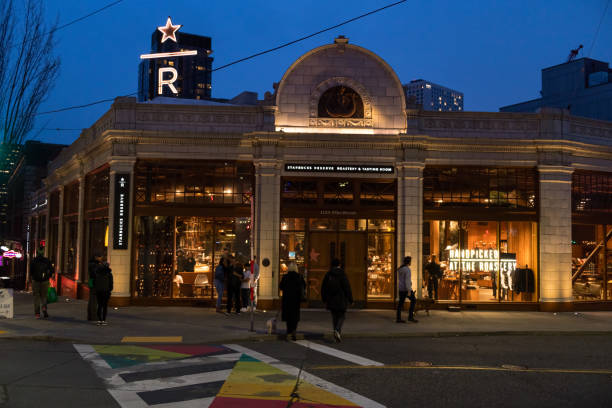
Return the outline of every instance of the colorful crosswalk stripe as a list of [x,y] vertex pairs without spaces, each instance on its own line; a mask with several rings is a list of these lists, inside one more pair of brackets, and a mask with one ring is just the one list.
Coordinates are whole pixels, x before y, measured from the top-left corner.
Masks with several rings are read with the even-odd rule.
[[171,344],[139,345],[90,345],[74,344],[75,348],[85,360],[89,362],[100,377],[105,380],[109,392],[122,408],[142,408],[152,406],[159,408],[189,408],[202,407],[225,408],[241,407],[267,408],[286,407],[288,403],[297,408],[345,408],[364,407],[381,408],[380,404],[253,350],[237,345],[193,345]]

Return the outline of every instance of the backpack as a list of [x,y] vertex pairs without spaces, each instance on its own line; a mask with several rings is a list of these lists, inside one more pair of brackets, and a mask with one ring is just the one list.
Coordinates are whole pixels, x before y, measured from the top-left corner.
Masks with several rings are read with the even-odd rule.
[[342,291],[342,286],[340,281],[340,277],[332,274],[328,274],[325,290],[328,297],[332,297],[336,295]]
[[31,276],[34,281],[43,282],[48,280],[52,275],[52,267],[50,262],[46,258],[42,257],[37,257],[32,260],[31,265]]

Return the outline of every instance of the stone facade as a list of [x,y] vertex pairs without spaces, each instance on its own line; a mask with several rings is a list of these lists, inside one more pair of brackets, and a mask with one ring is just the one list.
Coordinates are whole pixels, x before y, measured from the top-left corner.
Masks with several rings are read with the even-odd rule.
[[[277,89],[275,106],[215,106],[140,104],[133,98],[118,98],[107,113],[50,163],[46,190],[50,193],[105,164],[110,164],[112,185],[115,172],[133,173],[134,163],[141,159],[241,160],[253,162],[255,179],[253,232],[254,252],[260,262],[267,258],[271,265],[261,267],[260,301],[272,303],[276,299],[279,275],[280,196],[281,178],[286,175],[284,162],[349,164],[362,163],[394,166],[397,183],[396,214],[396,257],[413,256],[413,286],[421,285],[423,212],[423,169],[429,165],[516,167],[537,168],[540,176],[539,199],[539,301],[548,310],[565,308],[572,302],[571,271],[571,175],[574,168],[610,172],[612,168],[612,123],[572,117],[562,110],[544,110],[536,114],[457,112],[430,112],[407,110],[400,82],[394,72],[381,58],[362,48],[341,42],[311,50],[287,70]],[[364,102],[364,118],[351,122],[318,118],[313,105],[324,91],[340,83],[358,91]],[[115,277],[114,301],[129,302],[134,255],[131,250],[108,250]],[[114,190],[110,190],[109,223],[112,235]],[[319,178],[338,177],[331,173],[316,173]],[[377,175],[359,174],[359,178],[377,178]],[[132,248],[133,233],[130,229],[128,248]],[[291,173],[292,176],[308,176],[308,173]],[[132,193],[130,207],[134,209]]]

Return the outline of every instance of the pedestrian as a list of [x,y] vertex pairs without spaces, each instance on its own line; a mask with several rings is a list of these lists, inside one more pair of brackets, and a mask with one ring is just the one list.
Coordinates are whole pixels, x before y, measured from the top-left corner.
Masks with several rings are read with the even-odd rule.
[[49,288],[49,279],[54,275],[53,267],[49,259],[44,256],[42,248],[37,251],[37,256],[31,261],[30,266],[32,289],[34,300],[34,305],[35,317],[40,320],[41,316],[41,306],[42,308],[43,318],[49,318],[47,307],[47,295]]
[[334,332],[333,333],[335,341],[340,343],[342,328],[345,318],[345,314],[349,305],[353,303],[353,299],[349,281],[345,273],[341,267],[340,260],[335,257],[332,261],[330,271],[326,273],[321,286],[321,293],[322,299],[325,304],[327,309],[331,311]]
[[256,308],[258,297],[258,284],[260,275],[259,272],[259,266],[257,262],[257,258],[258,257],[254,256],[250,263],[251,277],[251,286],[253,293],[253,301],[252,305],[254,311]]
[[406,297],[410,300],[409,315],[408,320],[414,323],[418,323],[418,320],[414,319],[414,311],[416,304],[415,292],[412,290],[411,273],[410,267],[411,261],[411,256],[406,256],[401,267],[397,270],[397,278],[399,294],[399,298],[396,316],[396,323],[405,323],[407,322],[401,319],[401,313]]
[[305,282],[302,276],[299,275],[297,265],[293,262],[288,266],[288,271],[282,278],[279,287],[282,292],[282,320],[286,322],[287,328],[287,339],[296,340],[296,332],[298,323],[300,319],[300,308],[305,286]]
[[223,313],[222,308],[221,310],[222,304],[222,300],[224,291],[226,274],[226,268],[225,264],[226,262],[225,258],[221,257],[219,263],[215,269],[214,276],[214,283],[217,294],[216,307],[216,313]]
[[236,314],[240,314],[241,301],[240,298],[240,286],[243,275],[242,274],[242,269],[240,265],[236,263],[234,257],[230,255],[228,264],[226,264],[227,268],[226,272],[227,282],[227,313],[231,315],[232,306],[234,306]]
[[98,317],[97,325],[108,325],[106,320],[108,304],[113,287],[113,278],[112,271],[107,262],[103,262],[101,267],[97,268],[93,277],[93,287],[96,293],[97,307],[97,319]]
[[427,289],[429,298],[437,300],[438,298],[438,287],[439,281],[442,277],[442,272],[440,266],[436,261],[436,255],[432,254],[429,262],[424,268],[427,273]]
[[89,278],[88,280],[89,294],[87,314],[87,320],[92,321],[96,320],[97,316],[97,304],[96,293],[93,284],[93,278],[97,270],[103,266],[102,263],[100,254],[95,254],[88,264],[88,274]]
[[246,312],[250,302],[250,291],[251,273],[250,268],[244,268],[240,265],[243,270],[243,277],[241,280],[240,288],[241,298],[241,302],[242,306],[240,310],[243,312]]

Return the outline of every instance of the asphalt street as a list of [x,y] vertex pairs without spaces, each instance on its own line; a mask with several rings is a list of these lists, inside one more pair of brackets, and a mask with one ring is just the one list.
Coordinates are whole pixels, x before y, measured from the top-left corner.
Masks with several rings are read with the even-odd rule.
[[[285,387],[293,388],[296,383],[294,399],[295,406],[331,406],[329,395],[313,393],[309,384],[328,384],[327,390],[340,396],[343,389],[352,392],[353,401],[372,401],[371,406],[403,407],[412,406],[441,407],[611,407],[612,401],[612,338],[609,334],[577,335],[513,335],[388,338],[346,338],[340,345],[324,339],[292,342],[274,340],[262,341],[245,341],[232,345],[157,345],[146,360],[139,347],[131,345],[75,345],[71,343],[16,340],[1,340],[2,354],[0,376],[0,407],[64,407],[207,406],[231,406],[220,396],[232,394],[232,384],[239,384],[240,393],[256,396]],[[199,405],[185,401],[163,404],[174,399],[185,399],[184,392],[189,392],[207,402]],[[236,362],[245,363],[241,353],[249,353],[248,363],[253,365],[238,375]],[[117,389],[131,391],[135,400],[117,401]],[[127,381],[132,378],[129,389],[117,384],[116,370],[124,370],[120,376]],[[172,352],[191,353],[190,358],[183,357],[171,359],[163,354]],[[100,369],[105,363],[88,357],[93,354],[105,357],[110,366],[105,371]],[[265,393],[260,393],[261,378],[273,378]],[[154,376],[168,376],[162,386],[156,385]],[[159,388],[179,386],[169,393]],[[114,398],[107,390],[116,387]],[[205,376],[215,375],[215,382]],[[204,390],[201,383],[209,383]],[[299,373],[301,382],[294,377]]]

